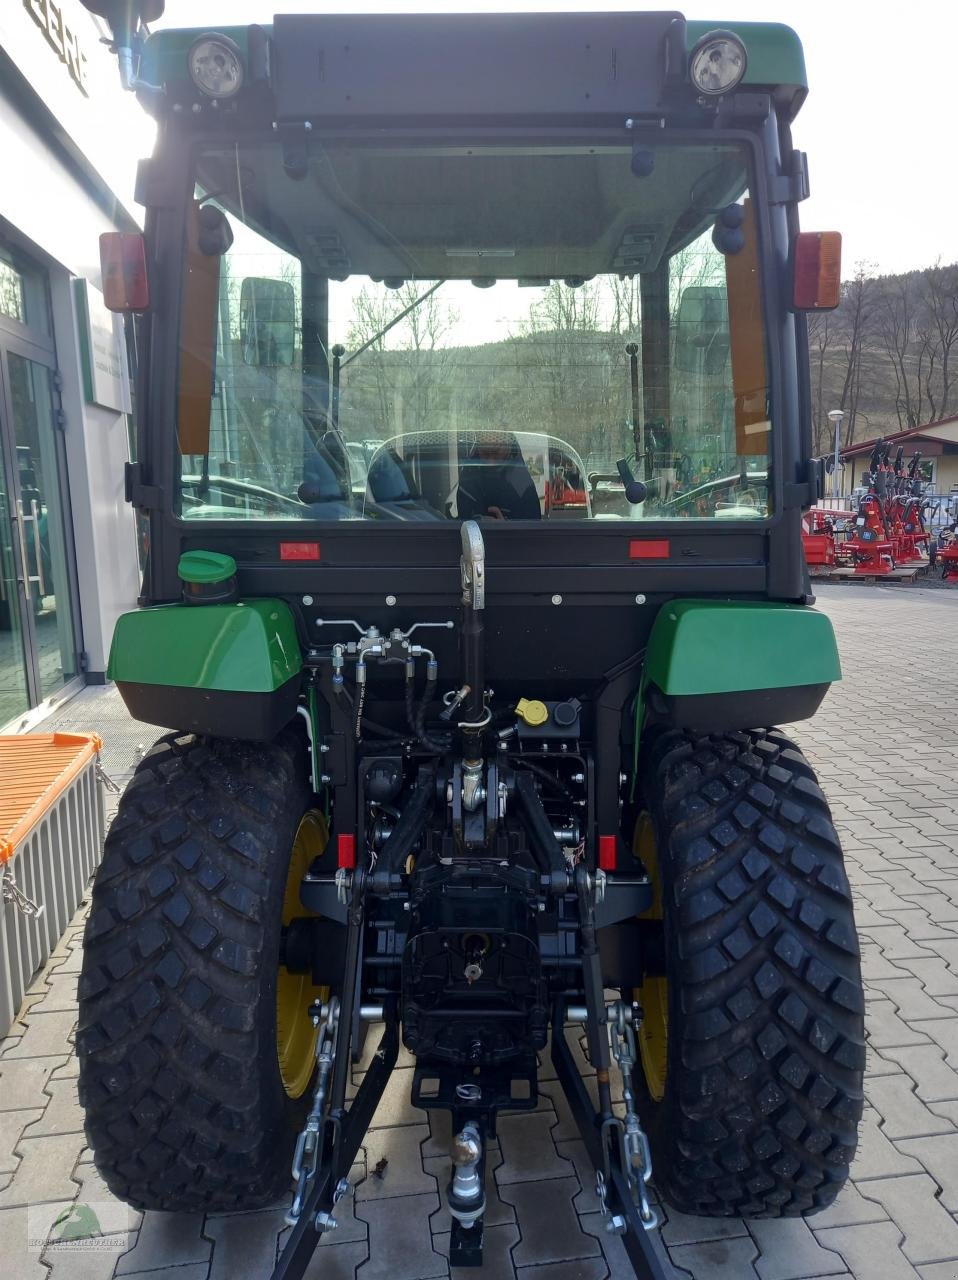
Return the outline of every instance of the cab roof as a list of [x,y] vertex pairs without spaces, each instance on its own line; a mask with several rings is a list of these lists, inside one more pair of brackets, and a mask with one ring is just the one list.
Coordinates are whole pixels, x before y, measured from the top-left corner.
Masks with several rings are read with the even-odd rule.
[[[195,93],[189,79],[188,52],[196,39],[216,32],[234,41],[243,56],[249,78],[272,92],[275,119],[388,117],[579,116],[667,113],[669,101],[695,102],[687,76],[688,58],[697,41],[712,30],[732,31],[745,45],[748,63],[741,87],[770,93],[782,118],[793,119],[808,92],[802,43],[790,27],[774,23],[688,21],[675,11],[634,13],[366,14],[278,15],[270,25],[169,29],[152,34],[145,44],[141,74],[146,81],[167,87],[166,101],[182,101]],[[154,94],[143,102],[154,113],[164,114],[163,99]]]

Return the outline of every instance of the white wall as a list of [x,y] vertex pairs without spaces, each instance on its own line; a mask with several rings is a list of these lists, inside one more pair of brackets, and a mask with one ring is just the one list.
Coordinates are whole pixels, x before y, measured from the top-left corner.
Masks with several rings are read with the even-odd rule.
[[[76,548],[83,648],[87,651],[90,672],[104,672],[117,614],[135,606],[139,583],[133,510],[123,501],[123,471],[129,456],[126,416],[85,403],[77,323],[70,277],[81,276],[100,286],[98,236],[116,225],[41,136],[0,93],[0,150],[4,178],[0,191],[0,215],[49,258],[56,347],[61,377],[70,500]],[[116,95],[124,109],[134,113],[140,110],[131,95],[127,98],[117,84]],[[0,0],[0,14],[8,18],[23,0]],[[132,181],[136,152],[125,157]],[[76,111],[84,110],[84,99],[77,93]]]
[[53,271],[51,277],[55,337],[63,382],[61,397],[66,420],[65,438],[84,646],[91,674],[105,672],[115,623],[119,614],[134,607],[139,590],[139,573],[133,510],[124,500],[124,464],[130,459],[126,415],[85,403],[77,322],[71,281],[66,271]]
[[[0,44],[45,104],[129,212],[134,214],[133,191],[136,158],[151,153],[156,125],[138,105],[133,95],[122,90],[115,58],[100,41],[106,26],[84,9],[77,0],[0,0]],[[70,56],[77,50],[82,58],[82,90],[75,81],[66,56],[61,57],[54,45],[64,45],[62,32],[69,32]],[[76,274],[84,274],[75,261],[66,262]],[[5,159],[4,178],[10,178]]]

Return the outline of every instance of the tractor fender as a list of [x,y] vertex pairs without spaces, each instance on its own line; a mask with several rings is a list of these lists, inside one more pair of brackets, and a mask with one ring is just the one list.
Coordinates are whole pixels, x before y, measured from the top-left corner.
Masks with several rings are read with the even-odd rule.
[[295,716],[304,662],[290,606],[278,599],[253,599],[224,604],[166,604],[121,614],[115,628],[108,669],[130,713],[139,720],[169,728],[218,736],[268,742]]
[[703,733],[765,727],[812,717],[832,682],[841,679],[841,668],[833,629],[829,617],[809,606],[757,601],[689,600],[676,599],[663,605],[654,621],[648,642],[642,692],[646,708],[657,721]]

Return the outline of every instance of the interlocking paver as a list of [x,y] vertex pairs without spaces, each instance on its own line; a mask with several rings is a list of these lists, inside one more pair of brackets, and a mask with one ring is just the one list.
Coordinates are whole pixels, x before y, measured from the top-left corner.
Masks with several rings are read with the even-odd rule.
[[929,1020],[916,1025],[916,1031],[919,1027],[922,1033],[941,1047],[945,1051],[947,1064],[958,1072],[958,1015],[950,1018]]
[[120,1258],[116,1270],[117,1275],[125,1275],[167,1267],[209,1262],[213,1246],[211,1240],[203,1237],[203,1216],[199,1214],[149,1212],[144,1215],[135,1246]]
[[708,1277],[708,1280],[755,1280],[757,1273],[754,1265],[758,1257],[758,1248],[750,1236],[684,1245],[670,1250],[673,1259],[677,1265],[688,1269],[696,1276]]
[[[28,1213],[28,1206],[0,1210],[0,1263],[3,1269],[0,1273],[18,1280],[46,1280],[49,1274],[48,1268],[41,1263],[42,1244],[59,1214],[70,1206],[72,1197],[64,1202],[51,1202]],[[37,1232],[36,1241],[30,1239],[33,1232]]]
[[912,1077],[903,1073],[874,1078],[869,1084],[869,1099],[881,1117],[881,1128],[884,1135],[891,1139],[919,1137],[948,1131],[949,1122],[927,1108],[915,1093],[915,1082]]
[[35,1058],[55,1056],[61,1059],[70,1053],[70,1041],[76,1017],[76,1010],[68,1010],[56,1012],[37,1013],[32,1010],[27,1016],[25,1032],[9,1049],[2,1051],[4,1061],[20,1058]]
[[934,1045],[923,1045],[906,1047],[888,1048],[881,1051],[881,1056],[894,1062],[904,1070],[914,1083],[916,1096],[927,1104],[939,1102],[958,1100],[958,1075],[946,1065],[943,1051]]
[[832,1205],[808,1219],[809,1227],[816,1232],[831,1227],[850,1226],[887,1220],[887,1215],[881,1206],[874,1201],[863,1197],[852,1180],[841,1189]]
[[306,1271],[304,1280],[354,1280],[358,1267],[368,1258],[368,1247],[361,1243],[338,1243],[315,1253]]
[[712,1240],[725,1239],[748,1234],[747,1225],[739,1218],[708,1218],[685,1214],[669,1208],[668,1217],[662,1228],[662,1238],[669,1247]]
[[77,1185],[70,1176],[84,1143],[82,1133],[34,1138],[22,1138],[15,1150],[21,1161],[10,1184],[0,1195],[0,1209],[40,1203],[46,1201],[73,1200],[77,1193]]
[[[357,1280],[426,1280],[430,1277],[448,1275],[448,1267],[444,1258],[434,1250],[428,1221],[439,1205],[438,1194],[390,1197],[379,1200],[366,1200],[357,1204],[356,1215],[369,1225],[369,1257],[357,1271]],[[317,1277],[325,1278],[325,1271],[317,1270]]]
[[500,1188],[506,1184],[534,1179],[567,1177],[574,1169],[560,1157],[552,1137],[552,1130],[556,1123],[556,1114],[550,1109],[504,1116],[498,1124],[499,1139],[504,1159],[496,1175]]
[[815,1238],[808,1223],[800,1219],[749,1220],[749,1230],[760,1252],[754,1266],[761,1280],[800,1280],[812,1274],[826,1275],[839,1274],[846,1270],[846,1264],[840,1256],[822,1246]]
[[871,986],[879,990],[892,1001],[901,1017],[911,1024],[922,1020],[938,1018],[948,1013],[947,1008],[941,1005],[926,992],[917,978],[900,976],[894,979],[869,980]]
[[951,1135],[901,1141],[896,1144],[902,1154],[917,1160],[941,1188],[940,1202],[952,1213],[958,1212],[958,1133]]
[[208,1217],[203,1229],[204,1238],[212,1241],[212,1265],[209,1271],[209,1280],[232,1280],[245,1271],[255,1276],[268,1276],[275,1261],[278,1238],[284,1227],[285,1209],[270,1209],[259,1212]]
[[[913,1027],[901,1018],[892,1001],[885,999],[873,999],[868,1001],[867,1022],[869,1042],[872,1047],[879,1050],[916,1044],[927,1043],[933,1033]],[[958,1018],[954,1027],[958,1032]],[[935,1024],[922,1024],[926,1026]]]
[[33,1111],[16,1111],[0,1112],[0,1173],[13,1173],[19,1167],[20,1159],[13,1153],[27,1126],[40,1118],[43,1114],[42,1109]]
[[[56,1059],[49,1058],[29,1059],[17,1059],[0,1057],[0,1112],[7,1110],[22,1110],[45,1106],[43,1099],[45,1085],[58,1064]],[[64,1057],[60,1060],[61,1064],[68,1060]],[[4,1042],[0,1041],[0,1054]]]
[[515,1208],[522,1238],[513,1251],[513,1260],[517,1268],[547,1262],[557,1262],[597,1256],[601,1252],[596,1239],[582,1231],[572,1202],[579,1189],[578,1180],[574,1177],[534,1182],[513,1183],[501,1188],[501,1197]]
[[932,1178],[925,1174],[859,1183],[862,1194],[873,1198],[882,1204],[892,1220],[903,1232],[902,1252],[913,1264],[958,1258],[958,1224],[936,1198],[937,1188]]
[[[429,1135],[428,1125],[420,1125],[377,1130],[368,1133],[363,1143],[369,1175],[356,1189],[356,1200],[364,1201],[436,1192],[436,1179],[425,1172],[422,1165],[421,1145]],[[374,1171],[383,1159],[387,1162],[380,1177]]]
[[918,1280],[918,1273],[900,1249],[902,1233],[897,1224],[890,1222],[829,1229],[815,1232],[817,1238],[823,1246],[839,1254],[845,1261],[856,1280]]
[[859,1145],[854,1166],[854,1174],[856,1181],[866,1178],[881,1178],[922,1171],[921,1164],[906,1153],[908,1144],[903,1144],[900,1150],[879,1129],[879,1118],[873,1108],[866,1107],[859,1128]]
[[[117,1259],[129,1245],[125,1236],[104,1236],[96,1240],[94,1245],[81,1248],[59,1246],[45,1250],[42,1256],[43,1262],[50,1267],[49,1280],[111,1280]],[[176,1268],[176,1280],[191,1280],[188,1268]],[[151,1280],[162,1280],[164,1274],[169,1275],[167,1269],[148,1273]],[[195,1280],[205,1280],[205,1266],[204,1277],[195,1276]]]
[[82,1133],[84,1121],[83,1114],[77,1095],[77,1082],[74,1077],[52,1079],[48,1082],[44,1092],[45,1108],[41,1116],[29,1127],[24,1136],[32,1138],[54,1134]]

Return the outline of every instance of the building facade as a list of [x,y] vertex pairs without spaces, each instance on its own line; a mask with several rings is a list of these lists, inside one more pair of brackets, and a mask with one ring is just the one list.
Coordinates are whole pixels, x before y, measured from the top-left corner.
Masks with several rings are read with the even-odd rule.
[[100,40],[105,32],[76,0],[4,0],[0,7],[0,153],[4,158],[4,180],[0,187],[0,732],[27,728],[86,682],[103,682],[115,617],[135,604],[139,583],[138,547],[133,513],[123,500],[124,468],[131,449],[131,345],[121,320],[105,310],[100,293],[98,238],[103,231],[136,230],[132,192],[137,157],[151,149],[150,124],[119,84],[115,60]]
[[[958,416],[951,416],[919,427],[887,435],[883,438],[891,447],[892,458],[896,455],[899,446],[903,446],[905,463],[909,463],[917,450],[921,456],[923,481],[929,492],[945,496],[958,493]],[[870,458],[878,439],[872,439],[846,447],[841,454],[844,466],[844,490],[849,493],[863,482],[862,478],[868,470]]]

